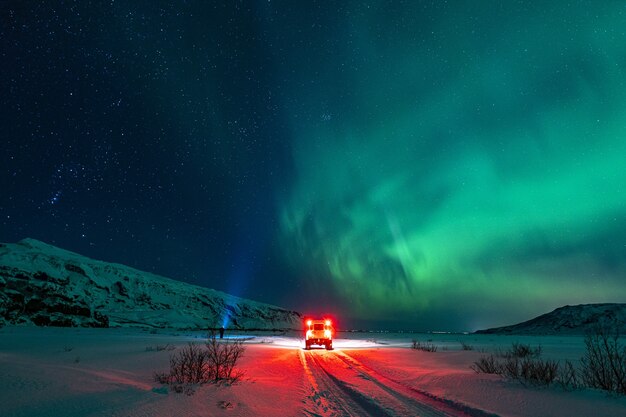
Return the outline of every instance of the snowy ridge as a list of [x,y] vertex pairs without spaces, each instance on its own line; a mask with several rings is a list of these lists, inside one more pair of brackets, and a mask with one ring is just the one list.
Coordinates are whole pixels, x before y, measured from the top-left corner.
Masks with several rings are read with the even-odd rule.
[[584,334],[598,326],[617,326],[621,334],[626,334],[626,304],[620,303],[606,303],[602,304],[586,304],[560,307],[551,312],[518,324],[507,326],[475,331],[479,334],[509,334],[532,335],[575,334]]
[[226,319],[229,327],[252,329],[278,329],[299,328],[302,317],[300,313],[261,303],[232,296],[222,292],[177,281],[118,264],[94,260],[33,239],[26,239],[14,244],[0,244],[0,324],[28,324],[62,326],[105,327],[141,327],[193,329],[219,328]]

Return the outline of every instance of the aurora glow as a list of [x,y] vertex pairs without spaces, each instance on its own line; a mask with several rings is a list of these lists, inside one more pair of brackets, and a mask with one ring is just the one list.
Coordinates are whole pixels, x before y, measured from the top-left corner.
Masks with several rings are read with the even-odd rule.
[[0,242],[14,242],[29,236],[95,258],[119,263],[244,297],[315,315],[330,314],[341,328],[429,330],[471,330],[522,321],[565,304],[626,301],[626,4],[621,1],[288,1],[139,0],[107,2],[7,2],[0,32],[0,56],[5,64],[0,75],[0,143]]
[[414,322],[420,328],[472,329],[526,319],[565,304],[626,301],[626,34],[626,8],[623,3],[582,3],[574,7],[546,3],[472,2],[424,8],[421,1],[389,10],[384,2],[345,17],[322,36],[336,37],[337,50],[320,51],[307,59],[308,50],[295,57],[308,63],[291,90],[292,99],[305,101],[303,113],[319,115],[305,120],[297,114],[289,116],[294,140],[295,180],[282,205],[282,234],[293,264],[309,269],[313,289],[331,285],[340,302],[348,304],[353,317],[371,320]]

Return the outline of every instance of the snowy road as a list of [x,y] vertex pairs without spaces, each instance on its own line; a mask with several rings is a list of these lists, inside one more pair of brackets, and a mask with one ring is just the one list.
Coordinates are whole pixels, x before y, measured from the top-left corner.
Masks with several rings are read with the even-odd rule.
[[367,367],[351,356],[341,351],[312,350],[300,352],[300,359],[311,388],[311,393],[308,397],[310,407],[305,410],[310,416],[338,417],[343,416],[417,416],[425,417],[460,416],[483,417],[495,415],[434,398],[386,377]]

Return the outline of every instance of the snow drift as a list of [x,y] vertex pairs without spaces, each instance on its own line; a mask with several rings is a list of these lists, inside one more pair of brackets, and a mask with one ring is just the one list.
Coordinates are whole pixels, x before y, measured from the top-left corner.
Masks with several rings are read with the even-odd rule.
[[0,324],[33,324],[43,326],[118,327],[141,327],[195,329],[218,328],[226,320],[232,327],[250,329],[283,329],[299,327],[302,319],[300,313],[273,306],[236,297],[214,290],[184,283],[118,264],[94,260],[33,239],[25,239],[15,244],[0,244]]

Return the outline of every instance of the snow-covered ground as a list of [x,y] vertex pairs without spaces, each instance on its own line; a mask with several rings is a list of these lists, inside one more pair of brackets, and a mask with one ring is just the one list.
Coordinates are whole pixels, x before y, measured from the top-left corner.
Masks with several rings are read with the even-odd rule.
[[[235,334],[227,332],[226,337],[245,339],[246,352],[239,365],[246,377],[234,385],[207,385],[194,387],[194,395],[176,394],[153,381],[154,372],[168,371],[169,356],[189,342],[202,343],[206,335],[200,332],[167,332],[153,333],[135,329],[42,328],[26,326],[0,328],[0,413],[3,417],[90,416],[361,416],[366,415],[415,416],[626,416],[626,399],[591,390],[567,392],[557,387],[544,388],[528,387],[491,375],[477,374],[468,367],[484,353],[507,347],[514,341],[542,345],[545,357],[578,359],[583,353],[582,337],[525,337],[478,335],[361,333],[339,333],[333,351],[318,349],[304,352],[299,334]],[[440,348],[432,353],[410,349],[412,339],[432,342]],[[461,350],[461,340],[476,348],[470,352]]]

